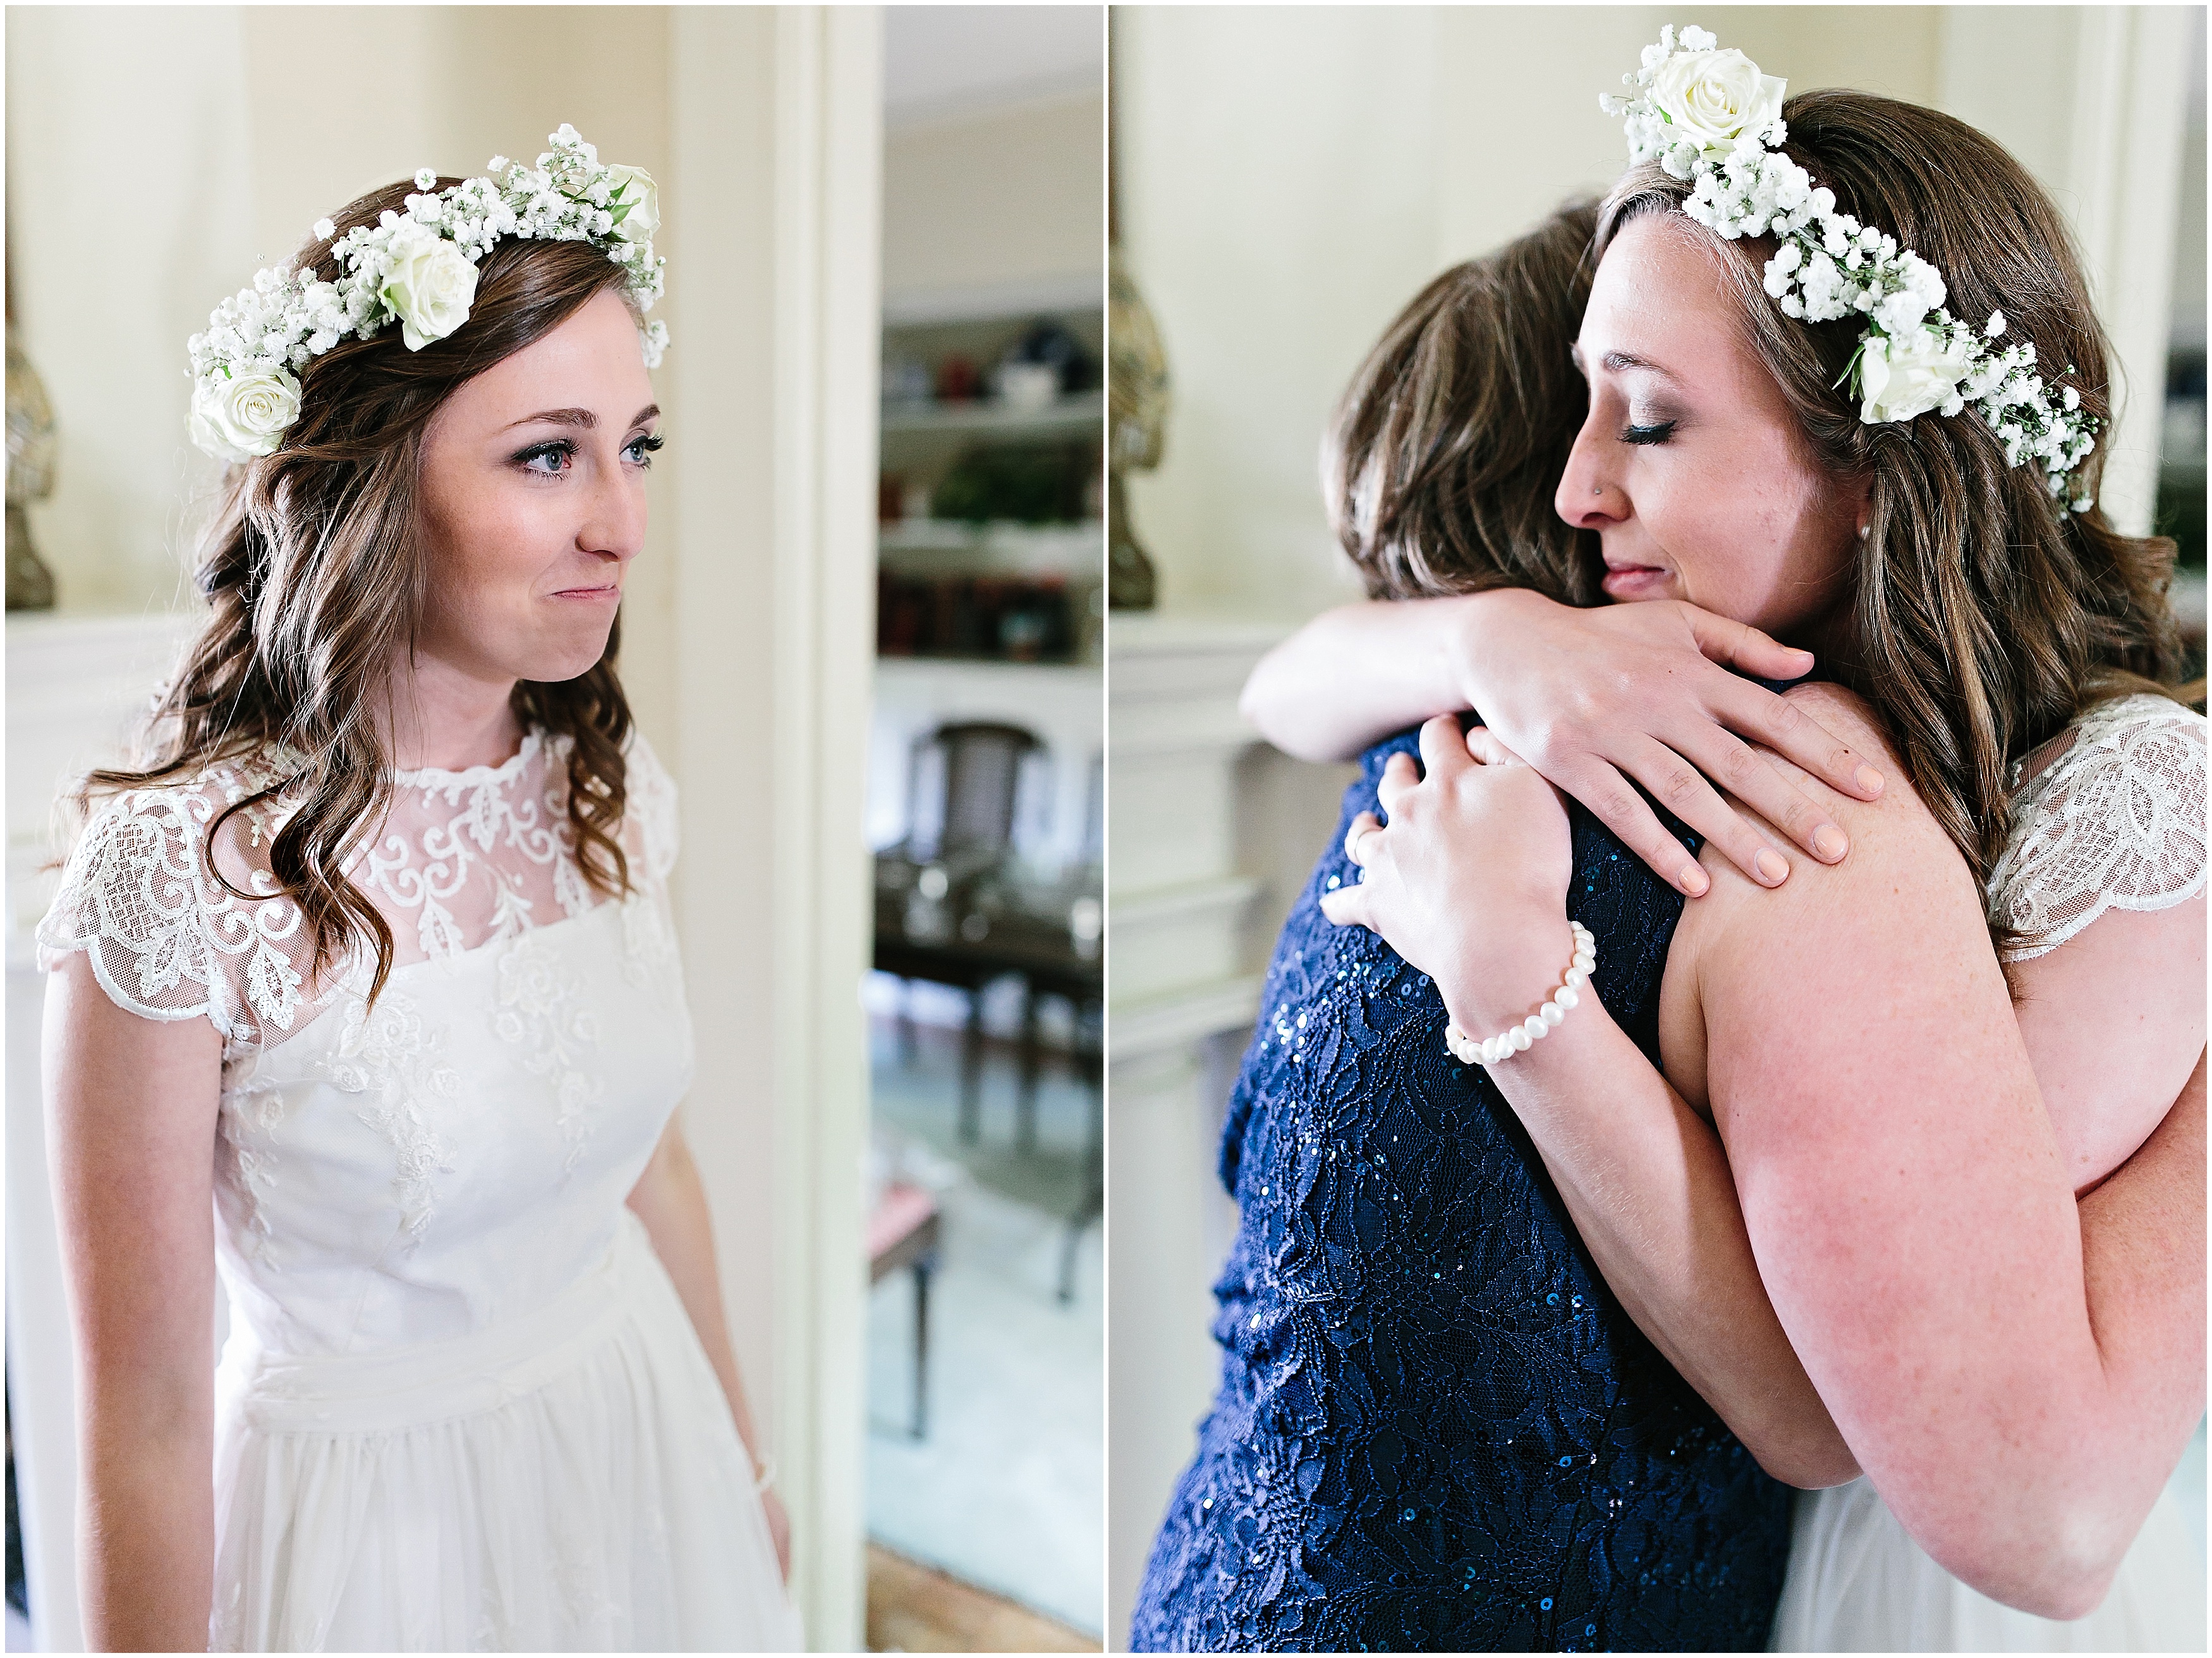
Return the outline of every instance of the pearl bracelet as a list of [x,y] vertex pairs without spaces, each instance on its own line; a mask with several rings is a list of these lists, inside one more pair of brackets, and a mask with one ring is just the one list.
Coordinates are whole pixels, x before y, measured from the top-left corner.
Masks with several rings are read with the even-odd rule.
[[1528,1047],[1562,1022],[1566,1011],[1577,1006],[1595,962],[1595,937],[1578,922],[1570,920],[1574,943],[1573,955],[1561,987],[1549,1001],[1527,1020],[1488,1040],[1478,1043],[1455,1023],[1448,1023],[1443,1039],[1449,1050],[1462,1064],[1492,1066]]

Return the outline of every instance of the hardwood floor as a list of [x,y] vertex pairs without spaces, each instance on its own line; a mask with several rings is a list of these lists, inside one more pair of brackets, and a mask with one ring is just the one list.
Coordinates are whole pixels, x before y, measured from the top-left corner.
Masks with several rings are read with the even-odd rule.
[[1100,1641],[1012,1601],[964,1582],[872,1542],[868,1545],[866,1637],[871,1652],[1097,1652],[1103,1649]]

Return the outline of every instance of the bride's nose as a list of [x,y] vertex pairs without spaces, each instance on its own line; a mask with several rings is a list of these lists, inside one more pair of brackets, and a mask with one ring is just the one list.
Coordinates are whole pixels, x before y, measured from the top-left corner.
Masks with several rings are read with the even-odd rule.
[[576,544],[580,550],[626,563],[641,550],[647,524],[647,507],[644,494],[617,471],[604,475],[594,487],[586,515],[578,527]]
[[1612,474],[1605,449],[1592,420],[1586,420],[1576,440],[1555,495],[1555,511],[1565,522],[1577,528],[1597,530],[1625,519],[1629,509],[1626,496]]

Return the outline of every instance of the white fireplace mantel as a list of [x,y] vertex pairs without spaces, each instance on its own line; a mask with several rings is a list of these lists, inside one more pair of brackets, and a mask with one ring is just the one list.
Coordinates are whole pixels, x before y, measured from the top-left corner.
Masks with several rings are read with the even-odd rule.
[[1218,1358],[1209,1338],[1210,1284],[1233,1223],[1233,1209],[1213,1179],[1221,1102],[1210,1054],[1255,1022],[1261,980],[1244,955],[1264,884],[1237,841],[1237,763],[1259,739],[1237,713],[1237,694],[1257,659],[1289,630],[1278,626],[1185,616],[1116,615],[1110,622],[1109,686],[1109,1628],[1125,1629],[1150,1540],[1214,1385]]

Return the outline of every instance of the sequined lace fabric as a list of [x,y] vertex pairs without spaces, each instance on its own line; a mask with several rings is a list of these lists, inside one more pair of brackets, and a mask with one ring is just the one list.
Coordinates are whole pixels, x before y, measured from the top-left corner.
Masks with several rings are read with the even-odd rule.
[[[1376,808],[1376,785],[1389,754],[1417,750],[1409,732],[1369,750],[1333,841],[1288,918],[1265,983],[1262,1018],[1230,1102],[1220,1168],[1241,1220],[1216,1292],[1224,1381],[1157,1539],[1133,1622],[1136,1650],[1747,1650],[1765,1648],[1790,1546],[1790,1499],[1634,1326],[1597,1273],[1522,1127],[1482,1072],[1449,1057],[1438,992],[1367,930],[1333,927],[1318,908],[1322,892],[1357,876],[1340,848],[1352,813]],[[1598,939],[1597,993],[1655,1065],[1658,991],[1681,900],[1577,805],[1570,910]]]
[[2005,952],[2008,961],[2029,960],[2059,946],[2110,910],[2156,911],[2185,902],[2203,890],[2207,863],[2207,722],[2203,717],[2164,697],[2140,694],[2095,706],[2074,724],[2070,744],[2020,789],[2014,801],[2014,831],[1989,881],[1990,917],[2011,926],[2020,941]]

